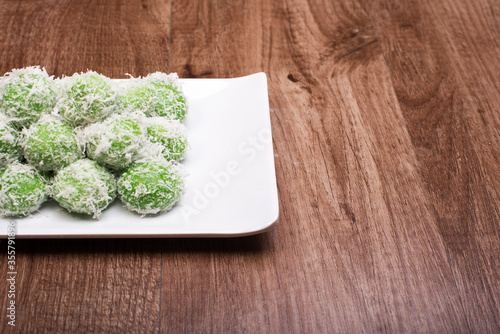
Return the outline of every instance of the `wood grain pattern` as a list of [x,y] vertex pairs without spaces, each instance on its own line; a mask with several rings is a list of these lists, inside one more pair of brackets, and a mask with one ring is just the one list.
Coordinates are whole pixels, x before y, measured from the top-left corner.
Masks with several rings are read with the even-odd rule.
[[[409,134],[370,20],[361,3],[347,3],[284,1],[273,5],[217,2],[210,5],[203,2],[174,5],[172,12],[171,69],[184,75],[221,77],[249,74],[243,70],[269,72],[269,81],[282,220],[273,238],[279,245],[275,253],[241,254],[220,254],[210,257],[210,267],[198,269],[194,274],[188,269],[183,270],[186,280],[180,282],[168,276],[162,276],[162,309],[169,306],[172,300],[186,300],[188,313],[162,312],[162,330],[174,332],[202,332],[208,328],[213,332],[253,332],[259,328],[264,332],[361,332],[367,329],[394,332],[427,332],[468,330],[468,324],[427,192],[424,185]],[[163,263],[164,269],[179,261],[190,267],[191,254],[166,252]],[[213,30],[219,32],[214,39],[191,39],[187,36],[207,36]],[[200,291],[205,293],[185,295],[185,291]],[[193,268],[200,265],[193,261]]]
[[82,2],[68,0],[62,1],[48,0],[23,2],[11,1],[3,1],[0,15],[0,30],[8,33],[0,35],[0,44],[2,48],[0,63],[2,74],[13,68],[34,65],[45,66],[49,73],[58,76],[67,75],[91,69],[113,78],[125,78],[127,72],[135,76],[144,75],[156,71],[168,71],[168,45],[170,10],[170,3],[166,1],[99,1],[95,0]]
[[[499,43],[493,36],[498,35],[500,19],[489,14],[498,11],[498,5],[489,4],[485,1],[441,2],[419,2],[415,1],[403,6],[381,2],[370,9],[376,29],[382,37],[380,41],[393,77],[393,81],[420,164],[424,181],[429,192],[457,285],[468,317],[471,331],[479,333],[500,331],[500,292],[498,288],[500,281],[499,257],[500,251],[500,127],[498,106],[491,102],[500,99],[498,82],[499,64],[496,60],[500,50]],[[448,17],[449,21],[443,22],[442,17]]]
[[[277,229],[263,235],[236,239],[126,240],[22,240],[18,246],[18,327],[13,330],[0,321],[0,332],[22,333],[87,332],[125,333],[345,333],[401,332],[492,333],[500,332],[500,275],[498,259],[500,252],[500,128],[499,97],[500,6],[493,0],[395,1],[323,0],[179,1],[40,1],[2,1],[0,8],[0,49],[0,71],[39,63],[57,77],[90,68],[115,78],[158,71],[178,72],[181,77],[234,77],[265,71],[268,77],[273,136],[281,213]],[[0,283],[0,307],[5,310],[7,285]],[[6,272],[6,256],[0,256],[0,269]]]
[[[110,333],[139,332],[154,332],[158,330],[159,316],[160,255],[157,242],[146,240],[46,240],[30,241],[18,239],[16,247],[17,251],[16,306],[16,333],[79,333],[102,332]],[[4,332],[9,329],[3,320],[0,325]]]

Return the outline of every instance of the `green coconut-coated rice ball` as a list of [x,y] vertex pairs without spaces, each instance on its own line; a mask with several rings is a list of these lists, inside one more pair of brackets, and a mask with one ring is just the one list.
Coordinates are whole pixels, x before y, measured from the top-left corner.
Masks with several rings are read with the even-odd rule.
[[21,157],[21,150],[19,146],[19,135],[18,131],[11,126],[7,120],[0,119],[0,169],[4,168],[11,163],[18,161]]
[[28,162],[41,171],[54,171],[70,164],[79,159],[83,158],[83,154],[78,144],[76,135],[71,126],[52,116],[45,116],[38,122],[34,124],[28,129],[24,129],[22,133],[23,135],[21,142],[23,148],[24,156]]
[[154,111],[157,100],[155,87],[144,79],[129,79],[119,95],[117,103],[120,110],[125,111],[139,111],[150,114]]
[[18,163],[10,164],[5,170],[0,172],[0,216],[25,216],[39,209],[42,203],[46,200],[49,188],[48,180],[43,176],[32,166]]
[[52,112],[57,100],[57,88],[52,77],[49,77],[46,71],[37,67],[28,67],[21,69],[14,69],[12,72],[8,73],[2,78],[0,86],[0,111],[12,119],[17,127],[28,127],[39,119],[42,115]]
[[141,160],[130,167],[121,175],[118,181],[118,192],[121,199],[128,209],[143,214],[154,214],[170,210],[180,198],[184,187],[184,183],[181,171],[179,166],[161,158]]
[[133,162],[139,159],[141,152],[146,141],[146,131],[138,115],[134,114],[122,114],[120,115],[114,115],[100,123],[95,123],[80,131],[82,138],[82,142],[86,144],[87,154],[90,158],[97,161],[102,165],[107,167],[115,171],[121,170],[127,167]]
[[111,114],[116,110],[116,105],[117,93],[112,84],[109,78],[92,71],[80,74],[75,74],[71,77],[65,78],[61,81],[62,93],[56,108],[66,122],[75,127],[78,126],[99,121]]
[[147,136],[150,142],[160,144],[162,147],[161,153],[167,161],[179,161],[183,159],[188,145],[187,134],[187,130],[185,126],[178,121],[165,120],[164,118],[158,117],[147,118]]
[[72,212],[93,215],[94,220],[99,218],[101,213],[116,197],[116,181],[114,175],[101,166],[97,162],[87,159],[81,159],[60,170],[53,179],[52,190],[52,196],[61,206]]
[[177,73],[168,75],[164,73],[157,72],[151,74],[144,78],[140,79],[132,79],[124,88],[118,102],[120,109],[131,111],[142,111],[147,117],[161,116],[169,119],[182,121],[186,118],[187,106],[186,98],[178,81]]

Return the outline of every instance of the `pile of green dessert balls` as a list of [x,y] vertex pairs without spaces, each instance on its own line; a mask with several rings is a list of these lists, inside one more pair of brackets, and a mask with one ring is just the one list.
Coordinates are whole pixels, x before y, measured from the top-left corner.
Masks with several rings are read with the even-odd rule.
[[69,212],[90,215],[97,220],[103,211],[118,196],[128,209],[144,215],[168,211],[179,201],[184,187],[182,166],[180,162],[184,157],[188,145],[186,128],[183,123],[187,112],[187,102],[176,75],[157,72],[142,78],[115,81],[95,72],[77,73],[70,77],[56,78],[49,76],[45,70],[37,66],[13,70],[0,78],[0,216],[27,216],[38,209],[50,196]]

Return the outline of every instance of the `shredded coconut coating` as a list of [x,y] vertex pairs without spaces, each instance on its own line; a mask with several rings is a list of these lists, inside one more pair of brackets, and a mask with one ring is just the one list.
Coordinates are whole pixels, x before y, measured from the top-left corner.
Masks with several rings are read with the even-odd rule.
[[118,192],[122,201],[129,210],[137,212],[143,215],[150,214],[154,214],[170,210],[180,199],[184,186],[181,167],[177,164],[173,164],[161,158],[149,159],[142,160],[134,164],[121,175],[118,181]]
[[39,209],[42,203],[46,200],[49,189],[49,184],[47,179],[43,176],[32,166],[18,163],[13,163],[7,167],[4,171],[0,172],[0,216],[25,216]]
[[133,78],[128,81],[122,89],[118,102],[119,108],[126,111],[142,111],[147,117],[161,116],[169,119],[182,121],[186,118],[187,106],[186,98],[179,83],[177,74],[173,73],[169,75],[159,72],[150,74],[144,78]]
[[17,161],[21,158],[21,150],[19,146],[19,134],[8,122],[4,120],[0,120],[0,169],[4,168],[8,165]]
[[109,117],[103,122],[95,123],[78,130],[81,140],[86,146],[87,154],[90,158],[111,169],[117,171],[122,170],[141,157],[140,153],[143,149],[146,138],[146,131],[145,127],[141,121],[141,115],[137,113],[129,114],[116,114]]
[[85,124],[96,122],[115,112],[116,106],[117,92],[109,78],[92,71],[80,74],[75,74],[71,77],[67,77],[60,80],[62,94],[56,106],[56,112],[60,113],[65,121],[74,127]]
[[152,117],[146,119],[148,138],[150,142],[162,145],[162,149],[161,153],[167,161],[181,161],[184,157],[188,145],[187,132],[185,125],[176,120],[168,120],[162,117]]
[[144,79],[138,78],[130,78],[121,88],[117,103],[119,110],[129,112],[140,111],[144,113],[149,113],[154,112],[155,106],[157,102],[156,91],[154,87]]
[[48,115],[43,117],[29,128],[22,131],[21,145],[23,149],[26,160],[31,164],[41,171],[55,171],[74,162],[79,159],[83,158],[83,154],[78,144],[76,136],[71,126],[52,115]]
[[57,100],[57,88],[54,82],[53,77],[49,76],[44,68],[42,69],[38,66],[34,66],[21,69],[15,69],[8,73],[2,78],[0,86],[0,111],[12,119],[17,128],[28,127],[39,119],[42,115],[52,112]]
[[89,215],[93,215],[93,219],[99,219],[102,211],[116,198],[116,182],[115,177],[111,173],[94,161],[87,159],[81,159],[62,169],[57,173],[53,180],[52,189],[52,197],[63,207],[72,212],[81,213]]

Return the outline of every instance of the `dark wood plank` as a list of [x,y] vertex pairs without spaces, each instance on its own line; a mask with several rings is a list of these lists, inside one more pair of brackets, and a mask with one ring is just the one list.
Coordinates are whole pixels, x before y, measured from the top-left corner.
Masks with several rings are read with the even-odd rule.
[[113,78],[125,78],[127,73],[137,76],[157,71],[168,71],[168,46],[170,11],[170,1],[100,1],[96,0],[83,2],[71,0],[62,1],[48,0],[27,2],[3,1],[0,12],[0,31],[5,32],[0,35],[0,73],[4,73],[14,68],[35,65],[45,66],[49,73],[57,76],[68,75],[90,69]]
[[[159,301],[161,262],[160,241],[142,240],[59,240],[31,241],[25,240],[19,243],[17,250],[18,273],[17,278],[17,325],[13,332],[24,333],[52,333],[61,332],[88,333],[95,332],[118,333],[135,332],[140,333],[157,332],[159,323]],[[29,2],[3,1],[0,7],[0,70],[2,75],[13,68],[35,65],[45,66],[50,74],[61,76],[91,69],[114,78],[125,77],[126,72],[136,76],[156,71],[168,71],[168,45],[170,10],[170,1],[33,1]],[[6,309],[6,284],[4,280],[0,286],[2,309]],[[0,323],[0,333],[10,330],[4,318]],[[4,271],[6,258],[2,255],[0,262]]]
[[[286,1],[272,2],[216,1],[174,1],[172,9],[171,69],[186,77],[232,77],[265,70],[268,74],[281,215],[277,230],[264,236],[232,241],[204,241],[193,244],[182,240],[170,245],[163,253],[161,332],[185,333],[208,332],[271,332],[296,333],[333,332],[467,332],[468,325],[414,151],[375,33],[362,4],[352,1]],[[240,245],[255,242],[255,247]],[[173,275],[164,274],[176,269]]]
[[500,64],[497,59],[500,49],[500,20],[498,3],[483,1],[412,1],[403,3],[382,1],[373,2],[369,9],[389,67],[397,95],[433,206],[471,329],[475,333],[498,333],[500,329],[500,155],[500,109],[497,102],[500,98]]
[[[90,333],[94,332],[107,333],[150,333],[158,331],[159,319],[160,263],[160,243],[156,240],[18,240],[16,244],[17,259],[16,292],[16,328],[11,328],[5,320],[0,323],[0,333]],[[3,298],[5,284],[0,284]],[[7,309],[3,299],[2,308]]]

